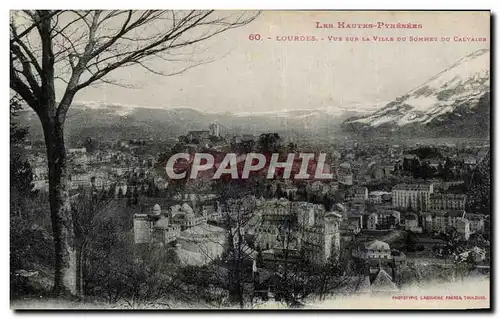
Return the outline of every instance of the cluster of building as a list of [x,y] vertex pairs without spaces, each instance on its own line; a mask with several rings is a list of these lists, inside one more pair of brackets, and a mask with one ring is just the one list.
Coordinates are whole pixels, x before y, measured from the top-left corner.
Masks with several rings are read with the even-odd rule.
[[221,136],[221,131],[219,123],[209,123],[209,130],[192,130],[188,131],[186,136],[181,136],[178,140],[187,144],[192,144],[208,146],[212,143],[214,139],[219,139]]
[[252,231],[255,235],[255,246],[268,258],[277,258],[280,250],[286,250],[289,255],[301,256],[309,262],[318,265],[325,264],[329,259],[337,257],[340,247],[340,228],[341,215],[336,211],[327,212],[323,205],[316,204],[300,201],[291,201],[284,198],[279,199],[257,199],[255,213],[259,221]]
[[[479,214],[466,213],[466,194],[432,193],[433,188],[432,184],[401,184],[395,186],[392,191],[392,203],[380,200],[374,201],[368,200],[364,201],[358,196],[353,198],[349,206],[348,215],[349,219],[359,219],[359,228],[370,230],[385,230],[401,228],[417,233],[440,233],[445,232],[451,227],[457,230],[466,241],[472,234],[485,231],[486,216]],[[365,201],[375,204],[369,213],[365,208]],[[354,192],[366,194],[367,190],[361,191],[359,189]]]
[[161,207],[157,204],[153,206],[150,212],[133,214],[134,225],[133,227],[135,244],[143,244],[154,245],[168,249],[175,249],[177,256],[182,263],[188,265],[202,265],[208,263],[221,256],[227,237],[226,231],[222,228],[207,223],[207,216],[211,210],[204,206],[202,212],[196,212],[186,203],[181,205],[177,204],[170,207],[169,209],[162,211]]
[[[403,229],[418,233],[440,233],[445,232],[450,228],[454,228],[461,234],[463,239],[467,240],[471,234],[488,231],[489,217],[480,214],[466,213],[467,207],[467,196],[462,193],[448,191],[449,184],[434,180],[426,182],[401,183],[394,186],[390,192],[384,191],[375,191],[369,192],[367,187],[354,185],[344,190],[345,203],[340,210],[345,218],[341,224],[341,230],[343,234],[355,235],[364,229],[372,231],[378,230]],[[460,183],[455,181],[455,185]]]
[[[340,248],[340,224],[342,216],[336,211],[326,211],[323,205],[302,202],[290,201],[284,198],[278,199],[262,199],[255,199],[248,221],[237,229],[230,230],[235,234],[240,231],[242,240],[251,238],[248,244],[252,246],[254,251],[253,255],[258,252],[262,254],[265,262],[276,262],[285,250],[290,259],[303,260],[318,265],[323,265],[331,258],[337,258]],[[218,205],[217,210],[210,206],[204,206],[200,213],[196,213],[187,203],[180,205],[175,205],[163,212],[157,203],[148,213],[139,213],[134,215],[134,238],[136,244],[159,244],[164,246],[175,245],[194,253],[203,253],[199,248],[208,243],[219,243],[222,247],[225,242],[226,238],[220,238],[221,234],[228,234],[224,229],[206,222],[210,221],[216,222],[215,216],[220,216],[223,210],[226,217],[237,214],[230,205]],[[208,257],[213,258],[218,256],[213,254]]]
[[424,184],[401,184],[394,187],[392,193],[392,200],[394,208],[405,210],[405,229],[417,232],[439,233],[444,232],[451,227],[457,230],[462,236],[464,240],[468,240],[471,234],[485,231],[485,224],[486,216],[479,214],[466,213],[467,198],[465,194],[442,192],[435,192],[433,183],[426,183]]
[[[131,184],[130,180],[134,180],[134,184],[141,184],[148,185],[147,181],[153,177],[151,169],[154,167],[156,159],[151,155],[147,155],[139,156],[131,153],[129,148],[125,150],[115,149],[110,149],[106,151],[101,150],[97,150],[93,152],[87,152],[86,148],[68,148],[67,153],[69,165],[68,184],[70,190],[75,190],[81,188],[94,187],[108,191],[111,187],[118,194],[120,186]],[[48,167],[44,155],[35,152],[31,156],[30,161],[33,167],[33,174],[34,188],[43,191],[48,191]],[[128,146],[128,142],[122,141]]]
[[[228,243],[228,235],[232,234],[234,244],[244,244],[250,257],[262,256],[263,268],[285,262],[301,262],[321,266],[333,258],[337,258],[349,247],[348,255],[360,266],[359,277],[349,279],[356,291],[367,292],[395,291],[399,267],[408,257],[402,252],[392,248],[381,237],[389,231],[402,229],[416,233],[442,233],[453,227],[467,241],[472,234],[489,231],[489,218],[479,214],[467,213],[467,195],[456,191],[464,182],[459,179],[430,179],[420,183],[410,176],[401,176],[400,169],[412,161],[420,161],[416,155],[405,154],[402,145],[366,145],[362,148],[356,143],[341,150],[332,152],[330,166],[335,179],[324,181],[305,181],[300,186],[291,180],[266,182],[271,192],[279,195],[274,198],[253,199],[249,218],[245,222],[227,230],[226,219],[232,219],[240,223],[241,207],[223,203],[215,205],[207,204],[216,201],[219,195],[210,183],[206,189],[196,185],[190,188],[168,194],[172,204],[163,209],[157,204],[133,216],[134,241],[138,245],[151,245],[174,250],[180,261],[187,265],[201,265],[209,263],[221,257]],[[166,188],[167,181],[156,178],[152,172],[157,158],[151,154],[139,156],[134,151],[144,144],[140,141],[121,141],[117,148],[87,152],[85,148],[72,148],[67,151],[70,164],[69,181],[71,190],[90,186],[109,190],[118,197],[142,189],[147,190],[153,187]],[[192,130],[178,138],[183,147],[208,148],[231,148],[245,152],[255,149],[256,139],[253,135],[238,135],[228,139],[222,138],[220,124],[210,123],[207,130]],[[454,154],[454,146],[443,146],[443,159],[428,161],[429,166],[437,170],[444,164],[444,157],[461,160],[465,168],[475,167],[483,155],[479,150],[476,158],[466,154]],[[41,154],[32,158],[35,188],[48,189],[47,163]],[[474,249],[460,256],[484,260],[484,250]],[[381,181],[381,190],[371,191],[365,186],[374,181]],[[333,198],[331,207],[325,209],[325,204],[317,202],[323,198]],[[366,232],[374,237],[361,243],[355,240]],[[384,181],[398,177],[400,182],[391,188]],[[297,196],[302,185],[307,196]],[[462,168],[455,168],[453,174],[460,176]]]

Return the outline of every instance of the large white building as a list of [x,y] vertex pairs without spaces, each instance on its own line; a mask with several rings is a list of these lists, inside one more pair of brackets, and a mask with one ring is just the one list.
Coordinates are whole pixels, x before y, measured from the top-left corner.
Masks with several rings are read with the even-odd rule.
[[428,210],[447,210],[449,209],[454,210],[464,210],[466,202],[466,194],[440,193],[432,193],[429,198],[429,205]]
[[325,264],[331,257],[338,257],[338,253],[340,248],[340,231],[339,227],[342,216],[339,214],[334,212],[330,212],[316,217],[315,224],[311,227],[305,229],[303,239],[303,250],[306,259],[317,265]]
[[411,208],[417,211],[424,211],[428,209],[430,201],[430,195],[434,192],[433,185],[434,184],[429,183],[425,184],[399,184],[393,187],[392,192],[392,206],[395,208],[399,208],[406,209]]
[[209,126],[210,135],[216,137],[220,137],[221,133],[220,132],[220,127],[219,123],[211,123]]
[[[437,233],[441,232],[445,232],[447,228],[452,227],[458,230],[458,228],[463,228],[465,234],[465,227],[462,222],[458,221],[465,219],[466,213],[462,210],[449,210],[447,211],[440,211],[426,212],[422,214],[422,224],[424,231]],[[470,234],[470,222],[468,228]]]
[[176,250],[177,255],[181,263],[188,265],[202,265],[210,262],[214,259],[220,257],[223,252],[223,248],[227,241],[225,229],[207,224],[205,217],[194,212],[190,206],[186,204],[172,206],[169,210],[163,211],[157,203],[152,209],[150,213],[142,213],[134,215],[134,240],[136,244],[156,244],[164,247],[177,241]]
[[257,202],[256,212],[260,217],[260,222],[255,227],[255,246],[266,251],[286,249],[304,252],[304,258],[312,263],[320,265],[326,263],[328,259],[336,254],[340,247],[340,230],[339,228],[342,216],[335,212],[327,212],[323,205],[314,204],[306,202],[294,202],[283,199],[259,200]]
[[367,242],[358,247],[352,253],[353,257],[359,258],[367,260],[392,260],[392,254],[390,246],[388,243],[378,240],[372,240],[374,241]]

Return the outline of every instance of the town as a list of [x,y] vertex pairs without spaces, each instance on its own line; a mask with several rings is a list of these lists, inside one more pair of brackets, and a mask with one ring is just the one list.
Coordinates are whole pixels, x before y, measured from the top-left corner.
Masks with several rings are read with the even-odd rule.
[[492,220],[491,59],[491,11],[403,11],[157,10],[25,10],[9,11],[10,55],[10,158],[9,227],[10,309],[296,309],[491,309]]
[[[241,181],[215,180],[201,168],[196,178],[171,179],[165,172],[165,162],[172,154],[202,152],[220,160],[225,152],[231,152],[238,156],[247,152],[273,152],[277,154],[298,154],[315,149],[309,142],[304,143],[287,141],[275,133],[265,133],[257,137],[246,135],[223,135],[218,123],[210,123],[209,130],[189,131],[164,152],[153,154],[153,141],[121,141],[102,147],[94,140],[86,140],[77,148],[67,149],[71,164],[70,185],[72,196],[91,192],[106,194],[122,211],[119,218],[129,220],[127,224],[137,250],[141,247],[168,252],[172,256],[170,261],[186,267],[227,266],[227,259],[239,259],[244,300],[261,300],[291,298],[283,295],[283,266],[288,264],[288,272],[295,273],[306,268],[316,272],[338,270],[335,289],[325,289],[320,293],[327,295],[361,293],[366,294],[395,293],[418,278],[435,281],[438,276],[456,278],[458,265],[464,265],[468,273],[489,274],[490,215],[487,209],[478,204],[480,191],[474,188],[483,187],[484,170],[489,164],[489,143],[474,143],[426,145],[390,144],[383,142],[342,141],[320,150],[327,153],[326,165],[331,173],[332,179],[290,179],[257,175]],[[47,192],[47,170],[42,150],[37,151],[29,144],[35,186],[39,192]]]

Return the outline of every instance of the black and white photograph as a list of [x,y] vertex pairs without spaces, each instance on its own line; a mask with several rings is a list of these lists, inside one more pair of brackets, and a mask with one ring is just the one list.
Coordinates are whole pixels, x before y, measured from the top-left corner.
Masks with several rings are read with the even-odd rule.
[[10,216],[9,226],[10,308],[16,310],[356,310],[491,309],[492,213],[492,121],[490,86],[492,12],[488,11],[176,10],[51,10],[13,10],[9,11],[10,56]]

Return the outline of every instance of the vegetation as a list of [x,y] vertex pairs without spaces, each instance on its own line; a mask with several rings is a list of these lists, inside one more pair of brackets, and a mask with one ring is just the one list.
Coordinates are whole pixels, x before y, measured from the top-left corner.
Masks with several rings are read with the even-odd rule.
[[[54,292],[58,294],[77,294],[76,256],[74,246],[74,232],[68,188],[68,171],[64,129],[68,111],[79,91],[93,84],[102,83],[118,84],[109,79],[109,75],[118,69],[133,65],[144,68],[146,71],[165,76],[179,74],[203,62],[191,63],[171,58],[170,54],[182,55],[183,50],[213,37],[228,30],[248,24],[255,16],[236,15],[218,16],[212,11],[189,11],[179,12],[154,10],[146,11],[119,11],[29,10],[12,12],[10,24],[10,89],[19,95],[26,104],[35,111],[42,125],[48,161],[50,207],[55,251]],[[177,61],[169,71],[153,69],[149,63],[154,58],[168,62]],[[61,96],[56,96],[56,79],[66,84]]]

